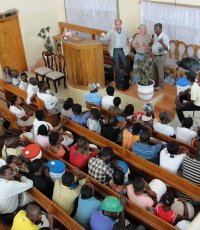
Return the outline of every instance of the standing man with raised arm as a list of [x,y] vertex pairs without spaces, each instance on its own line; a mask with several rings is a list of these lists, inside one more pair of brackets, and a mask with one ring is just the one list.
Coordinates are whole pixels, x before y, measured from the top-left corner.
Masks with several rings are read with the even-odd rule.
[[117,19],[116,18],[114,27],[110,30],[109,30],[107,34],[102,33],[101,40],[104,41],[109,41],[109,44],[108,51],[110,55],[110,56],[114,58],[115,66],[116,83],[121,79],[120,74],[120,59],[124,66],[125,72],[129,77],[130,71],[130,67],[128,61],[128,57],[127,57],[130,52],[130,48],[132,40],[131,34],[123,28],[122,27],[122,21],[121,19]]
[[166,33],[162,32],[162,24],[160,23],[158,23],[154,25],[154,33],[156,34],[153,34],[151,39],[149,45],[152,46],[152,52],[153,56],[152,63],[152,69],[153,79],[155,82],[155,90],[158,91],[162,90],[163,89],[164,73],[164,65],[166,61],[167,57],[167,53],[169,49],[169,38]]

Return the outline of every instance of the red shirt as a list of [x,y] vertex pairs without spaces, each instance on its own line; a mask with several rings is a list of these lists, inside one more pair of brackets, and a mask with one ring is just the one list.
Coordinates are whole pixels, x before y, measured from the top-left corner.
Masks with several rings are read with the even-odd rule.
[[81,153],[76,153],[77,148],[77,144],[75,144],[71,147],[70,154],[69,162],[76,167],[80,169],[82,169],[88,165],[88,162],[91,157],[96,157],[97,153],[98,155],[98,151],[97,149],[92,152],[86,156]]
[[172,210],[170,210],[166,212],[165,212],[163,208],[163,204],[158,204],[155,209],[155,213],[156,215],[169,223],[174,224],[176,220],[177,214],[177,213]]

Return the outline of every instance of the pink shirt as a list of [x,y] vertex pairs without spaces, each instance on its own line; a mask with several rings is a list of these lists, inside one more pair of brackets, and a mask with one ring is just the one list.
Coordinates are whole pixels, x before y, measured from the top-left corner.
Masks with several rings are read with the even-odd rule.
[[131,184],[127,186],[127,193],[128,197],[131,201],[144,208],[145,209],[153,207],[154,203],[154,201],[145,193],[138,195],[137,196],[134,192],[134,189],[132,184]]
[[49,136],[37,135],[36,140],[37,143],[41,146],[45,148],[47,148],[49,144]]

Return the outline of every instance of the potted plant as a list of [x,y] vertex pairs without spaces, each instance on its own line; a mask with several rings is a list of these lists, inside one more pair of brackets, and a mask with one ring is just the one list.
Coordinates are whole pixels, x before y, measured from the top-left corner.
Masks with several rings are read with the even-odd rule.
[[53,54],[53,47],[50,35],[49,31],[50,33],[50,28],[48,25],[46,28],[42,28],[37,35],[39,37],[45,41],[44,43],[44,47],[48,53]]
[[135,71],[136,73],[139,77],[138,84],[137,82],[138,87],[137,90],[139,98],[143,100],[151,100],[154,94],[154,87],[153,87],[155,82],[151,79],[152,75],[151,58],[150,53],[145,53],[142,60],[138,60],[137,62],[138,66]]

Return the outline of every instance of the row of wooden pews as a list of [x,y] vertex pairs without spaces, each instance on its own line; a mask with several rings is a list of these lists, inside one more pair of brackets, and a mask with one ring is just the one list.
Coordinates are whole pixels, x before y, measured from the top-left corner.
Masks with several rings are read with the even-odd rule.
[[[152,229],[158,230],[170,229],[168,230],[176,229],[175,227],[169,224],[156,216],[148,211],[140,207],[129,200],[127,198],[127,204],[125,207],[125,212],[129,215],[143,223]],[[81,173],[88,179],[86,180],[91,182],[94,186],[97,191],[103,191],[103,194],[106,195],[114,196],[120,199],[120,195],[108,187],[104,185],[87,174],[83,172]],[[43,157],[47,160],[58,159],[64,162],[67,170],[73,170],[75,167],[70,164],[65,160],[57,157],[50,151],[46,149],[41,147],[42,153],[43,153]],[[30,142],[28,143],[32,143],[32,141],[25,138]],[[77,134],[79,133],[77,132],[73,132]],[[93,140],[92,143],[96,143]]]

